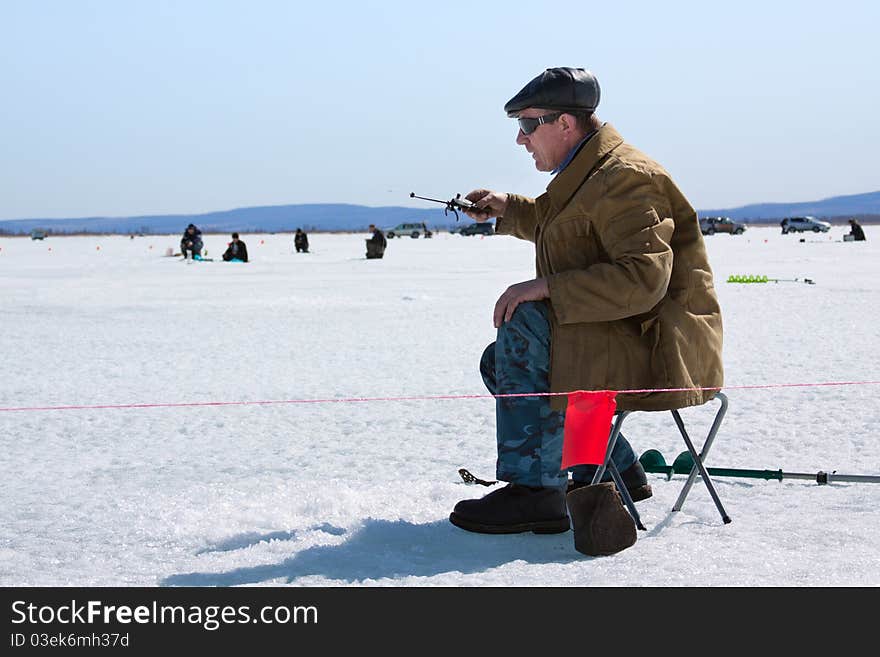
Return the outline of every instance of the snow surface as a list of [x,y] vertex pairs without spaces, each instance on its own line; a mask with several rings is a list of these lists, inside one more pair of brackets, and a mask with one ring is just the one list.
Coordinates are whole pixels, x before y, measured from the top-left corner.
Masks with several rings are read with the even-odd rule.
[[[478,586],[879,585],[880,577],[880,485],[715,478],[733,523],[724,526],[701,481],[696,483],[681,513],[670,512],[685,478],[649,475],[655,496],[638,505],[647,528],[633,547],[612,557],[588,558],[574,550],[572,534],[488,536],[463,532],[446,520],[456,501],[488,492],[459,482],[459,466],[487,479],[495,477],[494,402],[488,399],[0,412],[0,585],[291,585]],[[292,235],[243,235],[253,259],[250,264],[192,263],[163,256],[167,248],[177,249],[179,236],[0,238],[3,371],[0,408],[26,407],[486,394],[476,367],[484,346],[493,340],[492,306],[507,285],[533,277],[533,246],[508,237],[464,237],[443,233],[430,240],[390,239],[385,260],[364,260],[364,234],[313,234],[311,254],[292,253]],[[867,226],[865,243],[844,243],[842,226],[827,234],[781,235],[778,227],[752,227],[743,235],[706,237],[724,315],[726,379],[731,406],[708,462],[709,466],[880,475],[877,431],[880,385],[736,390],[733,386],[880,380],[880,227]],[[625,432],[638,452],[658,448],[670,462],[685,448],[668,413],[639,413],[628,418]],[[683,412],[694,437],[704,436],[717,402]],[[746,285],[725,283],[731,273],[815,280]],[[208,255],[219,259],[228,236],[207,235]]]

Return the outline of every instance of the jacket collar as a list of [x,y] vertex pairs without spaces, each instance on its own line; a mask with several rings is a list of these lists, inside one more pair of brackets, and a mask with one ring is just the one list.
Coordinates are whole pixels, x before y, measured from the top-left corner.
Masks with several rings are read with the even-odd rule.
[[583,146],[571,162],[557,176],[552,179],[547,188],[547,192],[553,207],[560,208],[565,205],[603,158],[614,149],[623,143],[623,139],[610,123],[605,123]]

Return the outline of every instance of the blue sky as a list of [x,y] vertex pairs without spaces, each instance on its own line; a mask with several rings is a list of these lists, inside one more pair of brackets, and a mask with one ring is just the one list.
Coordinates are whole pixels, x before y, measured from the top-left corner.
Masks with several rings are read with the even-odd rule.
[[880,2],[616,2],[373,2],[0,0],[0,219],[204,212],[253,205],[337,202],[370,205],[415,205],[408,192],[443,198],[478,187],[538,195],[547,184],[549,175],[535,171],[530,156],[514,143],[517,127],[502,111],[503,104],[534,76],[550,66],[583,66],[595,72],[603,90],[598,115],[666,167],[696,208],[723,208],[754,202],[803,201],[880,189],[880,38]]

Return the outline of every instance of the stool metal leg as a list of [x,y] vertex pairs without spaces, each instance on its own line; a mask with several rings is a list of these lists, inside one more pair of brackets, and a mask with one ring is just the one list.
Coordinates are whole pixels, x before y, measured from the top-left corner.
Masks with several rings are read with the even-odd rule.
[[611,457],[614,448],[618,439],[624,419],[629,415],[630,411],[622,411],[617,414],[608,442],[604,462],[598,466],[590,485],[595,485],[601,481],[607,467],[623,500],[626,507],[633,518],[638,529],[642,530],[646,529],[642,523],[633,501],[623,482],[620,474]]
[[[699,459],[694,458],[694,465],[684,486],[678,500],[673,508],[674,511],[679,511],[693,484],[699,470],[696,464],[701,461],[707,456],[727,409],[728,403],[727,396],[720,392],[715,395],[721,401],[721,406],[717,413],[705,442]],[[680,432],[685,440],[692,457],[697,457],[696,453],[684,427],[683,421],[677,411],[673,409],[672,413]]]
[[731,519],[726,512],[717,493],[703,462],[708,454],[727,409],[728,405],[728,398],[721,391],[715,395],[721,401],[721,406],[717,413],[703,446],[702,451],[698,454],[687,433],[678,410],[671,410],[679,430],[694,461],[694,465],[682,490],[672,510],[676,512],[680,510],[698,474],[702,477],[717,508],[725,524],[731,523]]
[[598,466],[591,483],[593,485],[599,483],[604,475],[606,466],[609,462],[624,420],[631,411],[621,411],[617,414],[608,442],[604,462]]
[[646,530],[640,519],[640,517],[630,494],[624,483],[620,474],[613,460],[608,459],[608,469],[614,481],[618,491],[624,503],[635,522],[636,526],[639,530]]

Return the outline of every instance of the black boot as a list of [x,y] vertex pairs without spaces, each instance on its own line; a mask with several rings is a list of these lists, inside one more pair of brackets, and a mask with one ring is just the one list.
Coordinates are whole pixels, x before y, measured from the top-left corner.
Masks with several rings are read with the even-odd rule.
[[505,487],[492,492],[480,499],[471,499],[462,501],[457,504],[450,516],[450,521],[458,527],[473,532],[495,534],[517,533],[531,531],[537,534],[561,533],[569,530],[569,520],[566,507],[564,490],[554,488],[535,488],[511,483]]
[[[652,490],[647,481],[645,470],[638,460],[632,466],[621,473],[621,477],[634,502],[645,500],[652,496]],[[596,466],[587,466],[590,468],[588,472],[588,479],[585,481],[570,481],[567,489],[567,493],[590,484],[592,475],[595,474]],[[602,480],[606,482],[611,480],[610,472],[606,471]]]

